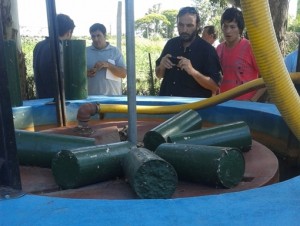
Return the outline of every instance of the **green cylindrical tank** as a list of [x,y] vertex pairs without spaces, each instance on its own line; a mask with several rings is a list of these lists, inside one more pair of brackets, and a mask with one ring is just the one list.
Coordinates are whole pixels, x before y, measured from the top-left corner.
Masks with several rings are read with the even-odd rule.
[[87,88],[87,83],[86,60],[86,44],[85,40],[66,40],[63,42],[64,70],[64,78],[65,98],[68,100],[75,100],[86,99],[88,95]]
[[63,150],[58,153],[54,158],[52,162],[52,172],[54,176],[56,183],[63,189],[69,189],[91,184],[123,176],[123,171],[122,167],[121,162],[124,157],[130,150],[134,145],[129,142],[119,142],[111,144],[99,145],[91,147],[87,147],[70,150]]
[[127,153],[123,161],[123,165],[125,176],[128,180],[132,188],[135,192],[140,198],[150,199],[159,198],[171,198],[176,189],[177,183],[178,181],[176,172],[173,167],[173,166],[149,150],[144,148],[134,148],[129,152]]
[[238,121],[238,122],[226,124],[218,126],[187,132],[180,134],[170,135],[166,138],[168,143],[179,143],[201,145],[213,146],[230,147],[240,148],[239,149],[244,152],[251,150],[252,140],[251,133],[249,128],[247,124],[242,121]]
[[54,134],[50,134],[38,132],[33,132],[22,130],[15,130],[15,134],[16,140],[17,150],[19,161],[21,165],[30,165],[50,168],[52,159],[56,154],[63,149],[67,149],[91,146],[95,145],[95,139],[93,138],[80,137],[74,136]]
[[16,107],[24,105],[23,104],[21,93],[20,82],[19,75],[20,77],[19,70],[19,65],[17,51],[16,42],[13,40],[8,40],[4,41],[5,62],[8,78],[8,83],[11,102],[12,107]]
[[194,182],[199,182],[204,184],[229,188],[236,186],[242,179],[245,171],[245,161],[242,152],[236,148],[231,148],[199,145],[179,144],[162,143],[156,150],[155,153],[156,154],[171,164],[175,169],[179,179]]
[[189,110],[185,110],[180,112],[172,117],[146,133],[143,139],[144,147],[152,151],[156,151],[155,150],[160,144],[165,143],[168,136],[193,130],[200,129],[202,125],[202,119],[200,115],[199,115],[197,111],[190,109]]

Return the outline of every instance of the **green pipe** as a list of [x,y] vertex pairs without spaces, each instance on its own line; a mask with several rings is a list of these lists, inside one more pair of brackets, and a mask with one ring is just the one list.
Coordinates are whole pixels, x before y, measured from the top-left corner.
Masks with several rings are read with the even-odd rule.
[[56,183],[63,189],[69,189],[91,184],[123,176],[123,171],[122,167],[121,162],[124,157],[130,150],[134,145],[129,142],[120,142],[116,143],[110,144],[91,146],[93,147],[85,147],[71,150],[63,150],[58,153],[54,158],[52,162],[52,172],[54,176]]
[[50,168],[52,159],[55,155],[57,153],[63,149],[68,149],[82,147],[91,146],[95,145],[95,138],[90,138],[73,136],[56,134],[52,134],[37,132],[33,132],[22,130],[15,130],[15,134],[16,140],[17,150],[19,161],[21,165],[30,165]]
[[172,117],[151,130],[149,131],[145,134],[143,139],[144,147],[154,152],[156,148],[161,144],[166,142],[167,137],[171,135],[193,130],[200,129],[202,125],[202,119],[200,115],[199,115],[197,111],[189,109],[190,110],[185,110],[180,112]]
[[167,143],[178,143],[187,144],[202,145],[212,146],[231,147],[238,148],[244,152],[251,150],[252,140],[250,130],[247,124],[242,121],[238,121],[240,122],[231,123],[213,127],[204,129],[197,130],[180,134],[171,135],[167,137]]
[[129,152],[127,153],[123,161],[123,165],[125,176],[128,180],[132,188],[139,197],[145,199],[154,199],[171,198],[176,189],[178,181],[176,172],[173,167],[173,166],[149,150],[144,148],[134,148]]
[[11,102],[12,107],[16,107],[24,105],[23,104],[23,100],[22,102],[20,83],[19,78],[19,66],[17,50],[16,42],[13,40],[8,40],[4,41],[5,62],[8,78],[8,83]]
[[68,100],[76,100],[85,99],[88,97],[87,86],[86,60],[86,40],[66,40],[63,42],[64,62],[64,76],[65,98]]
[[245,170],[245,163],[243,155],[239,149],[233,148],[218,147],[198,145],[177,144],[163,143],[156,149],[155,154],[156,154],[171,164],[175,169],[178,175],[178,178],[183,180],[215,186],[221,186],[227,188],[231,188],[237,185],[242,180]]

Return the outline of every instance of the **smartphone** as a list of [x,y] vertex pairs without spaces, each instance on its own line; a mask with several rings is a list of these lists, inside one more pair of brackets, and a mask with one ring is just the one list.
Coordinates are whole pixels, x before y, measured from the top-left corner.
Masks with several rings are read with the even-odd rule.
[[180,59],[179,59],[176,57],[172,56],[169,58],[172,63],[176,65],[179,63]]

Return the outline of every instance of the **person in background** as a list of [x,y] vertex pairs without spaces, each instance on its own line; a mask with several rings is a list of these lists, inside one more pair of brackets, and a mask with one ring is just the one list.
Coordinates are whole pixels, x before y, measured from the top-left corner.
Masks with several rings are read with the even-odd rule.
[[295,50],[287,55],[286,56],[284,59],[285,64],[287,69],[289,73],[296,72],[297,66],[298,53],[298,49],[296,50]]
[[[298,54],[298,50],[299,49],[295,50],[287,55],[284,59],[285,64],[287,69],[289,73],[297,72],[297,68]],[[299,95],[300,93],[300,84],[294,83],[294,85],[298,93]]]
[[201,35],[202,39],[203,39],[215,47],[219,44],[217,38],[218,40],[218,34],[214,25],[208,25],[204,27],[202,33],[202,37]]
[[[222,31],[225,41],[217,46],[217,52],[219,56],[223,72],[223,80],[220,87],[220,91],[221,93],[248,82],[255,79],[259,78],[259,71],[251,46],[250,42],[246,39],[242,37],[243,32],[244,28],[244,20],[242,12],[236,8],[228,8],[223,12],[221,19],[221,27]],[[236,98],[234,99],[241,100],[251,100],[251,98],[255,96],[256,91],[253,91]]]
[[119,49],[111,45],[106,40],[106,29],[104,25],[99,23],[96,23],[91,26],[89,30],[91,37],[92,41],[92,45],[86,48],[87,65],[88,87],[88,95],[122,95],[121,79],[126,77],[126,67],[124,61],[123,56]]
[[[36,92],[37,98],[55,98],[56,94],[55,92],[56,90],[55,68],[52,55],[52,51],[50,48],[50,41],[49,37],[45,37],[47,38],[37,43],[33,51],[33,61],[34,79],[36,88]],[[74,21],[67,15],[63,14],[58,14],[56,17],[58,29],[58,35],[59,41],[67,40],[71,39],[73,31],[75,27]],[[60,49],[62,52],[62,47]]]
[[171,39],[166,43],[160,56],[156,62],[156,76],[163,79],[161,85],[159,95],[164,96],[202,97],[207,98],[216,94],[222,79],[222,74],[218,56],[214,47],[199,37],[200,23],[200,18],[197,10],[193,7],[185,7],[180,9],[177,18],[177,25],[179,36]]

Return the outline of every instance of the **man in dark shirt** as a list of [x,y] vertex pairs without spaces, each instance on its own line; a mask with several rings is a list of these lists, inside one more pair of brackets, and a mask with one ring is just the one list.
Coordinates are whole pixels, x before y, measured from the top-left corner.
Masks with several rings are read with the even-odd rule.
[[[34,79],[35,81],[37,98],[54,98],[55,96],[56,85],[54,76],[55,68],[52,56],[52,52],[50,48],[50,39],[47,37],[46,39],[39,42],[36,45],[33,52],[33,59]],[[58,14],[56,18],[57,19],[58,31],[59,40],[61,41],[71,39],[72,35],[75,25],[72,19],[68,16],[64,14]]]
[[222,73],[219,59],[214,47],[199,37],[200,23],[200,18],[197,10],[193,7],[184,7],[179,12],[177,16],[177,24],[179,36],[171,39],[167,42],[160,56],[156,62],[156,76],[159,78],[163,78],[160,89],[159,96],[173,96],[196,97],[202,97],[206,98],[217,94],[222,78]]

